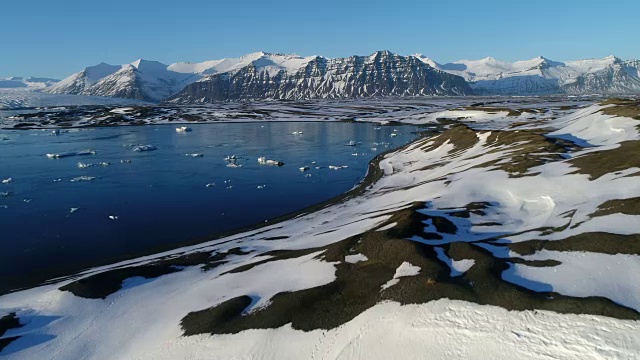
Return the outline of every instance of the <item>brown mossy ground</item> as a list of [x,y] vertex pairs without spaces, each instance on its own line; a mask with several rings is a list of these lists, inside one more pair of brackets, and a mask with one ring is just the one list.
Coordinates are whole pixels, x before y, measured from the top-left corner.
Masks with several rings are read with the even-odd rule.
[[226,258],[231,255],[244,255],[249,253],[243,251],[239,248],[233,248],[226,252],[218,253],[212,255],[210,252],[199,252],[163,259],[150,264],[144,265],[127,267],[106,271],[77,280],[58,288],[63,291],[68,291],[79,297],[96,299],[101,298],[103,299],[121,289],[123,281],[129,278],[136,277],[142,277],[146,279],[151,279],[176,272],[181,271],[183,267],[190,266],[200,266],[203,271],[207,271],[213,269],[226,262]]
[[[473,259],[476,263],[466,274],[451,278],[449,266],[439,260],[433,246],[407,240],[403,238],[423,232],[425,218],[431,218],[414,211],[421,204],[415,203],[414,207],[396,212],[387,223],[397,222],[396,227],[382,231],[372,230],[322,248],[271,253],[274,257],[263,262],[276,261],[322,251],[318,258],[331,262],[340,262],[336,267],[336,280],[326,285],[299,291],[279,293],[273,297],[267,307],[253,311],[247,308],[253,301],[249,296],[236,297],[213,307],[190,313],[182,319],[181,324],[185,335],[235,333],[249,329],[277,328],[290,323],[296,329],[307,331],[318,329],[331,329],[344,324],[381,301],[390,300],[405,304],[418,304],[444,298],[464,300],[482,304],[500,306],[512,310],[528,310],[539,309],[567,313],[586,313],[625,319],[640,319],[639,313],[600,297],[574,298],[551,292],[537,293],[502,280],[502,274],[514,261],[531,266],[554,266],[559,264],[555,261],[525,261],[521,259],[502,259],[475,245],[463,241],[441,246],[454,260]],[[382,286],[393,278],[396,270],[404,261],[420,267],[418,276],[402,277],[396,285],[382,291]],[[364,254],[368,260],[353,264],[344,262],[345,255]],[[237,273],[260,264],[251,265],[232,270]]]
[[622,235],[598,232],[592,233],[585,233],[573,236],[565,239],[552,241],[548,240],[533,240],[516,243],[508,244],[509,249],[523,255],[530,255],[536,252],[544,249],[554,251],[577,251],[594,252],[608,254],[631,254],[640,255],[640,234],[628,235]]
[[599,205],[598,210],[590,215],[593,217],[604,216],[618,213],[628,215],[640,215],[640,197],[634,197],[636,198],[610,200],[603,203]]
[[597,179],[604,175],[636,167],[640,167],[640,140],[620,142],[620,146],[614,149],[592,152],[579,157],[574,158],[568,161],[568,162],[578,169],[575,173],[586,174],[593,180]]
[[[536,174],[527,174],[531,168],[550,162],[564,160],[563,154],[576,147],[571,143],[560,139],[545,137],[543,130],[521,130],[517,131],[492,131],[486,142],[486,151],[479,156],[494,152],[502,151],[507,147],[510,152],[504,158],[494,160],[478,165],[478,167],[492,167],[507,172],[511,177],[530,176]],[[478,132],[465,125],[459,124],[447,130],[431,141],[425,142],[420,149],[426,152],[435,150],[447,141],[455,147],[445,158],[455,157],[477,144],[479,140],[477,136]],[[440,167],[441,163],[437,163],[425,167],[420,170],[428,170]]]
[[640,99],[629,99],[613,98],[602,102],[602,105],[616,105],[602,110],[602,113],[610,115],[633,118],[633,119],[640,120]]

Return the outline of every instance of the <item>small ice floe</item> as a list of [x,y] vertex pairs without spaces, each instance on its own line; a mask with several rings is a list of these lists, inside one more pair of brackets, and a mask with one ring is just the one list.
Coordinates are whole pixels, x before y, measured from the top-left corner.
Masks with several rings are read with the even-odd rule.
[[258,184],[257,189],[263,189],[267,186],[263,184],[264,185],[259,185]]
[[209,183],[204,186],[207,188],[211,188],[215,187],[215,183]]
[[311,164],[315,164],[318,162],[316,161],[312,161]]
[[0,192],[0,197],[8,197],[12,195],[12,193],[10,192]]
[[398,132],[398,130],[397,129],[393,129],[393,132]]
[[118,216],[114,215],[109,215],[108,218],[112,220],[118,220],[119,218]]
[[63,180],[60,178],[56,179],[53,179],[53,182],[60,182]]
[[53,159],[68,157],[73,156],[93,155],[97,154],[95,150],[80,150],[82,151],[72,152],[54,153],[50,153],[46,154],[47,157]]
[[236,162],[231,162],[230,164],[229,162],[226,166],[230,168],[239,168],[243,166],[240,164],[234,163]]
[[23,202],[25,203],[29,203],[33,200],[31,199],[23,199]]
[[228,180],[224,180],[225,185],[226,184],[231,183],[231,181],[229,178]]
[[185,156],[195,158],[199,157],[203,157],[203,154],[199,153],[193,153],[189,154],[185,154]]
[[233,186],[231,185],[230,185],[225,188],[229,190],[233,188]]
[[264,165],[268,165],[283,166],[284,164],[283,162],[275,160],[270,160],[265,158],[267,157],[259,157],[258,159],[258,163]]
[[390,135],[391,137],[395,137],[399,134],[395,133],[391,133]]
[[79,208],[71,207],[69,213],[71,214],[76,212],[80,209]]
[[181,133],[191,132],[192,130],[191,128],[184,126],[176,128],[176,132]]
[[76,177],[70,180],[72,182],[87,181],[91,181],[95,179],[95,177],[89,176],[78,176],[80,177]]
[[108,162],[101,162],[97,164],[100,166],[105,167],[106,167],[110,166],[110,163]]
[[308,166],[302,166],[304,167],[300,167],[299,170],[300,171],[304,172],[309,170],[311,168]]
[[52,136],[56,136],[60,135],[60,130],[56,129],[55,129],[51,131],[50,135]]
[[375,127],[372,129],[377,130],[381,130],[381,127]]
[[312,176],[312,174],[308,173],[303,176],[307,178],[313,177]]
[[329,169],[336,170],[348,168],[349,167],[345,165],[341,166],[337,166],[331,165],[330,164]]
[[304,133],[301,131],[295,131],[290,134],[292,135],[301,135]]
[[126,159],[124,160],[120,160],[120,163],[124,164],[126,163],[130,163],[133,161],[131,160]]
[[238,156],[234,155],[229,155],[225,157],[224,160],[228,162],[234,162],[238,160],[239,158]]
[[2,180],[2,184],[8,184],[14,181],[13,180],[10,176],[9,178],[5,179]]
[[377,147],[373,147],[372,146],[371,151],[377,151]]
[[139,152],[152,151],[157,150],[157,148],[155,146],[151,145],[140,145],[133,148],[133,151]]
[[77,165],[78,168],[82,169],[89,168],[95,166],[95,164],[90,163],[86,163],[78,162]]
[[357,145],[356,141],[352,140],[346,145],[349,146],[355,146]]

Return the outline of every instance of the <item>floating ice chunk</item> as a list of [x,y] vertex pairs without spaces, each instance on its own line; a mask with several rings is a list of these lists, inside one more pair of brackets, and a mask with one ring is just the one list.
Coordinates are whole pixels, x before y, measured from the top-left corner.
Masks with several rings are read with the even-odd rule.
[[97,165],[104,167],[110,166],[110,163],[108,162],[101,162]]
[[215,187],[215,183],[209,183],[205,185],[206,188],[210,188]]
[[228,189],[228,190],[233,188],[233,186],[231,185],[227,186],[226,189]]
[[391,133],[390,135],[391,137],[395,137],[399,134],[395,133]]
[[337,166],[331,165],[330,164],[329,169],[336,170],[347,168],[349,167],[345,165],[341,166]]
[[2,180],[2,184],[9,184],[9,183],[13,182],[13,180],[10,176],[9,178]]
[[307,171],[311,168],[307,166],[302,166],[304,167],[300,167],[299,170],[300,171],[305,172],[303,171]]
[[155,146],[151,145],[142,145],[134,147],[133,151],[139,152],[152,151],[157,150],[157,148]]
[[311,164],[315,164],[318,162],[316,161],[312,161]]
[[176,128],[176,132],[181,133],[189,132],[193,130],[192,129],[188,127],[184,126],[182,127],[180,127]]
[[54,153],[50,153],[45,155],[49,158],[61,158],[73,156],[91,155],[95,155],[97,151],[93,150],[80,150],[82,151],[72,152]]
[[312,174],[308,173],[304,175],[307,179],[308,178],[312,177]]
[[230,155],[225,157],[225,161],[229,161],[229,162],[238,160],[238,157],[235,155]]
[[185,156],[190,157],[196,158],[197,157],[203,157],[203,154],[199,153],[192,153],[190,154],[185,154]]
[[132,111],[134,111],[134,108],[128,107],[124,107],[126,108],[116,108],[111,110],[110,113],[121,114],[126,114]]
[[89,176],[80,176],[75,178],[74,178],[69,181],[73,182],[86,181],[91,181],[95,179],[95,177]]
[[53,182],[60,182],[63,180],[59,178],[57,179],[53,179]]
[[398,132],[398,130],[397,129],[393,129],[393,132]]
[[349,146],[355,146],[357,145],[356,141],[352,140],[346,145]]
[[81,169],[83,169],[95,166],[94,164],[90,163],[86,163],[78,162],[77,167]]
[[119,217],[115,215],[109,215],[108,218],[112,220],[118,220]]
[[263,189],[267,186],[265,185],[259,185],[258,184],[257,189]]
[[124,160],[120,160],[120,163],[124,164],[125,163],[130,163],[133,161],[131,160],[126,159]]
[[31,199],[23,199],[23,202],[25,203],[29,203],[33,200]]
[[373,147],[372,146],[371,151],[377,151],[377,147]]
[[0,192],[0,197],[8,197],[12,195],[12,193],[10,192]]
[[226,165],[226,166],[230,168],[239,168],[243,166],[240,164],[234,163],[236,162],[232,162]]
[[301,135],[304,133],[301,131],[295,131],[290,134],[292,135]]
[[78,208],[72,207],[71,209],[70,207],[70,212],[68,213],[74,213],[78,211],[80,209]]
[[375,127],[372,129],[377,130],[381,130],[381,127]]
[[56,129],[55,129],[51,131],[50,135],[55,136],[61,135],[60,134],[60,130]]
[[266,159],[266,157],[259,157],[257,162],[263,165],[268,165],[283,166],[284,164],[283,162],[279,161]]

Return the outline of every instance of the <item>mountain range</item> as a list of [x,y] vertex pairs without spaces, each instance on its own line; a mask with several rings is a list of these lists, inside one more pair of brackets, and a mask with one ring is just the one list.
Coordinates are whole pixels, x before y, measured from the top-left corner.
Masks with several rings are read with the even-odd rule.
[[30,77],[7,77],[9,78],[0,79],[0,89],[5,89],[9,88],[14,89],[19,88],[42,89],[51,86],[60,81],[60,80],[48,78]]
[[45,89],[46,92],[127,98],[151,101],[168,101],[176,103],[204,103],[220,101],[280,99],[292,100],[336,98],[360,98],[364,97],[440,95],[451,96],[478,95],[623,94],[640,93],[640,60],[622,60],[614,56],[604,58],[564,62],[553,61],[542,57],[510,63],[488,58],[477,60],[463,60],[445,64],[441,64],[421,54],[404,56],[385,51],[379,51],[367,56],[355,56],[331,59],[320,56],[303,57],[295,55],[258,52],[239,57],[195,63],[181,62],[168,65],[155,61],[139,60],[123,65],[110,65],[103,63],[89,67]]

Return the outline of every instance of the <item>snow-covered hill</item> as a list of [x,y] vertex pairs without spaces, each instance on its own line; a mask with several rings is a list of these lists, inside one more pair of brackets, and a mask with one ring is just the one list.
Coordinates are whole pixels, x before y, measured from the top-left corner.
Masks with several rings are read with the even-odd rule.
[[49,78],[29,77],[7,77],[9,78],[0,79],[0,89],[15,89],[19,88],[36,89],[42,89],[51,86],[59,81],[59,80]]
[[636,60],[624,61],[614,56],[609,56],[602,59],[592,59],[563,62],[552,61],[541,56],[530,60],[520,61],[511,63],[500,61],[490,57],[479,60],[463,60],[445,64],[440,64],[421,54],[414,55],[427,64],[444,71],[464,77],[477,94],[488,95],[526,95],[567,93],[568,94],[617,94],[640,93],[640,62]]

